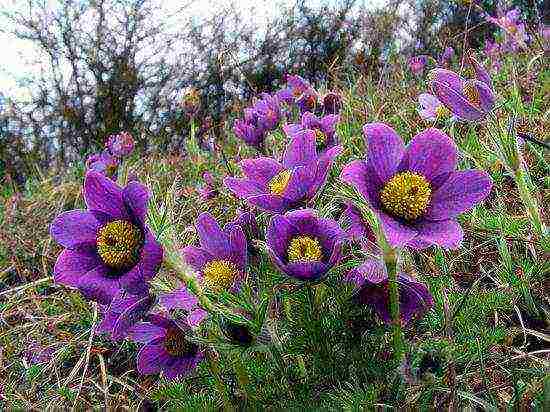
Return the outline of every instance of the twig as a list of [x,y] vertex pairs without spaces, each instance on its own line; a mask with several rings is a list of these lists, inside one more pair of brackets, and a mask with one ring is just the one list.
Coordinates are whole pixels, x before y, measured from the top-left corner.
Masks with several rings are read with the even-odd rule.
[[47,276],[49,277],[42,278],[36,281],[28,283],[25,284],[2,292],[0,292],[0,296],[8,295],[8,294],[12,293],[16,293],[32,287],[46,282],[51,280],[52,278],[51,276]]
[[92,323],[92,327],[90,329],[90,334],[87,347],[84,366],[84,370],[80,381],[78,391],[75,397],[73,404],[73,409],[75,409],[76,403],[81,392],[83,384],[86,374],[88,370],[90,356],[92,343],[94,335],[94,329],[97,318],[98,313],[97,304],[94,304],[94,314]]

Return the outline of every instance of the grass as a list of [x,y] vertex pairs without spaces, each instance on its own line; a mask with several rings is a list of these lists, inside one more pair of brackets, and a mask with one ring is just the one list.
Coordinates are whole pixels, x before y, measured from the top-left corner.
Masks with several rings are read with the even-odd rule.
[[[202,336],[209,344],[210,362],[203,362],[194,375],[171,383],[154,376],[142,377],[135,372],[136,345],[128,341],[116,344],[91,332],[99,316],[97,307],[85,301],[78,293],[51,282],[52,269],[60,249],[48,235],[48,225],[59,212],[84,206],[81,195],[82,167],[75,167],[62,175],[41,176],[29,182],[23,192],[16,194],[8,184],[2,187],[0,250],[0,408],[21,409],[102,408],[211,410],[235,404],[240,409],[354,410],[396,407],[419,409],[454,407],[487,410],[522,408],[543,410],[544,380],[549,371],[549,240],[536,236],[514,182],[493,149],[485,126],[459,124],[445,128],[461,150],[459,168],[481,168],[489,171],[495,185],[489,199],[459,218],[466,235],[462,248],[452,251],[434,248],[403,255],[403,268],[427,284],[436,301],[433,309],[404,331],[408,344],[404,364],[393,362],[390,331],[369,308],[358,306],[352,298],[352,288],[341,281],[346,272],[360,263],[365,255],[355,246],[346,246],[347,257],[322,284],[298,288],[272,267],[260,244],[260,256],[251,266],[247,283],[238,297],[226,293],[219,298],[229,305],[250,309],[262,342],[246,349],[229,343],[226,339]],[[239,174],[236,158],[254,155],[252,150],[241,147],[229,131],[222,150],[230,163],[226,163],[219,152],[206,153],[189,141],[186,155],[171,157],[160,155],[132,158],[128,167],[154,192],[152,203],[161,209],[169,203],[170,225],[182,246],[197,241],[192,224],[200,211],[210,211],[224,223],[233,219],[236,209],[244,206],[220,185],[218,197],[204,202],[195,190],[203,172],[209,170],[220,184],[226,173]],[[345,149],[332,170],[327,187],[315,203],[321,215],[341,219],[343,198],[364,205],[358,194],[337,179],[342,166],[352,159],[365,157],[361,129],[365,122],[383,121],[392,125],[407,140],[427,126],[416,114],[416,94],[425,88],[424,80],[397,72],[391,74],[384,89],[362,76],[340,83],[346,100],[339,135]],[[543,70],[527,92],[532,102],[525,106],[515,90],[511,72],[519,76],[527,71],[529,56],[509,60],[494,82],[503,105],[498,111],[503,118],[519,112],[528,128],[543,141],[549,127],[544,97],[549,72]],[[521,150],[529,173],[529,189],[541,205],[548,205],[549,187],[547,152],[527,141]],[[283,134],[276,132],[269,137],[273,152],[278,154],[285,144]],[[169,282],[174,276],[165,267],[154,281],[155,287]],[[219,320],[213,315],[207,325],[217,332]],[[259,220],[264,228],[269,216],[260,213]],[[279,349],[281,358],[273,357],[272,345]],[[269,341],[266,328],[273,327]]]

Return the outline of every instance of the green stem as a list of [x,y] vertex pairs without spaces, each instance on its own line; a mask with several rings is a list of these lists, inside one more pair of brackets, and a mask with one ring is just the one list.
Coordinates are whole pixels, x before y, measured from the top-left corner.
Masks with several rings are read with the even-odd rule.
[[210,367],[213,374],[215,386],[222,396],[224,406],[223,410],[230,411],[234,411],[236,409],[231,402],[227,390],[227,386],[223,380],[220,369],[219,364],[216,358],[214,353],[208,350],[206,352]]
[[517,169],[513,171],[515,181],[519,191],[520,197],[528,213],[530,221],[537,234],[541,237],[546,236],[546,228],[542,220],[537,202],[528,187],[526,172],[522,166],[520,165]]
[[397,277],[397,251],[390,246],[384,239],[383,246],[383,257],[387,272],[389,284],[389,301],[391,318],[393,346],[394,352],[394,357],[396,361],[401,362],[404,352],[404,339],[401,324],[399,298],[399,291]]

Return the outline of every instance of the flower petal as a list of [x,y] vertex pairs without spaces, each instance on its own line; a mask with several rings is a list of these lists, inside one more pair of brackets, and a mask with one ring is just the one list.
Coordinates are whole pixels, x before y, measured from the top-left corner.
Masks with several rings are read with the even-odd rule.
[[230,230],[229,235],[229,240],[232,260],[243,272],[246,268],[247,264],[247,240],[243,230],[240,226],[237,225]]
[[268,212],[281,213],[285,212],[291,205],[286,199],[282,197],[277,195],[267,194],[252,196],[246,199],[250,204]]
[[423,249],[433,245],[437,245],[446,248],[455,249],[459,247],[463,239],[463,232],[461,227],[455,220],[447,220],[443,221],[425,221],[420,223],[415,226],[418,232],[418,236],[413,241],[408,243],[407,246],[417,249]]
[[130,339],[137,343],[146,344],[156,339],[163,338],[166,334],[166,329],[148,322],[141,322],[134,325],[129,331],[129,335]]
[[451,172],[455,169],[457,161],[457,149],[454,143],[446,134],[439,130],[434,128],[430,128],[417,134],[408,145],[407,149],[399,168],[400,171],[410,171],[417,172],[422,175],[429,181],[442,174]]
[[195,308],[198,304],[198,300],[196,296],[189,292],[186,286],[183,286],[173,292],[168,293],[160,295],[159,299],[160,305],[169,310],[174,309],[182,309],[188,311],[190,311]]
[[85,178],[83,191],[86,204],[89,210],[101,212],[114,219],[129,219],[126,207],[123,198],[123,189],[110,179],[94,171],[88,171]]
[[396,220],[392,217],[383,212],[378,211],[377,214],[380,220],[386,238],[391,246],[394,247],[404,246],[408,242],[417,236],[417,232],[414,227],[406,225]]
[[430,205],[425,216],[426,219],[435,220],[446,220],[454,217],[474,207],[474,205],[487,197],[491,190],[492,186],[492,182],[489,176],[485,171],[475,170],[468,170],[464,171],[456,171],[450,174],[448,179],[433,193]]
[[383,123],[370,123],[363,126],[363,131],[368,148],[368,155],[367,162],[372,168],[383,183],[388,180],[394,175],[399,164],[405,152],[405,147],[402,139],[391,127]]
[[139,351],[137,362],[137,368],[139,373],[143,375],[158,374],[170,361],[170,356],[163,347],[162,343],[158,342],[159,343],[148,343]]
[[86,276],[86,273],[99,266],[104,264],[94,250],[81,248],[76,250],[66,249],[61,252],[57,259],[54,269],[54,282],[68,286],[75,287],[79,286],[81,278]]
[[123,190],[122,195],[127,208],[136,219],[142,226],[144,225],[147,212],[147,206],[150,195],[149,190],[145,186],[138,182],[132,180]]
[[315,133],[310,130],[304,130],[293,137],[287,147],[283,156],[283,166],[289,169],[298,166],[304,166],[309,164],[317,159]]
[[467,121],[477,121],[486,115],[479,109],[470,103],[468,101],[462,93],[462,90],[458,91],[442,83],[436,81],[430,82],[430,87],[439,99],[455,116]]
[[300,280],[308,280],[310,281],[319,279],[327,273],[329,269],[328,265],[322,262],[300,262],[298,263],[293,263],[287,264],[280,268],[283,272],[289,276],[293,277]]
[[290,240],[296,233],[296,229],[284,215],[277,215],[272,217],[266,232],[266,242],[269,248],[281,259],[286,260],[287,250]]
[[284,169],[281,164],[273,159],[266,157],[261,157],[254,159],[246,159],[240,162],[240,165],[245,175],[251,181],[266,186],[271,180],[275,176]]
[[96,215],[84,210],[73,210],[62,213],[54,219],[50,227],[50,235],[61,245],[68,248],[74,248],[84,244],[91,245],[95,245],[98,229],[106,222],[101,222]]
[[209,261],[214,260],[214,256],[208,252],[203,249],[192,246],[187,246],[182,249],[181,252],[186,263],[190,266],[197,271],[200,271]]
[[308,199],[308,194],[314,185],[316,176],[316,172],[315,167],[309,166],[301,166],[294,168],[291,172],[290,178],[282,196],[284,198],[290,203],[294,204]]
[[224,185],[232,192],[238,197],[243,198],[248,198],[254,196],[265,194],[267,190],[265,186],[253,181],[246,179],[237,178],[229,177],[224,178]]
[[216,257],[227,257],[230,249],[229,241],[229,237],[221,228],[218,223],[210,213],[202,212],[197,219],[196,224],[197,232],[199,236],[201,247]]
[[340,179],[356,188],[356,189],[372,207],[379,208],[379,203],[378,194],[382,186],[382,183],[377,175],[371,167],[365,161],[359,160],[355,160],[345,166],[341,172]]
[[189,326],[193,327],[197,326],[208,316],[208,312],[200,308],[197,308],[189,312],[186,319]]
[[110,276],[110,269],[103,265],[100,265],[95,268],[90,270],[83,276],[79,280],[78,288],[84,296],[88,299],[105,305],[110,304],[113,299],[120,290],[121,289],[120,280]]

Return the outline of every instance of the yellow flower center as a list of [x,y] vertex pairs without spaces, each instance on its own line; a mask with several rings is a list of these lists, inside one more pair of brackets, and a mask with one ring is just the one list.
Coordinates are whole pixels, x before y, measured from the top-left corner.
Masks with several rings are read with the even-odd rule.
[[469,103],[476,107],[480,107],[480,95],[478,90],[473,84],[469,83],[465,83],[463,87],[463,92],[467,99]]
[[384,186],[380,193],[380,199],[382,204],[387,211],[396,216],[408,220],[414,220],[423,215],[427,208],[431,197],[431,190],[430,183],[421,175],[414,172],[406,171],[394,175]]
[[435,111],[437,119],[440,120],[446,119],[446,118],[450,116],[450,112],[448,108],[443,105],[439,105],[436,109]]
[[314,262],[321,261],[323,258],[322,248],[318,239],[308,236],[302,235],[293,238],[288,247],[288,260],[290,263],[307,262]]
[[198,348],[197,345],[187,340],[184,332],[176,328],[171,328],[167,330],[164,340],[164,348],[171,356],[178,357],[191,356],[197,353]]
[[315,129],[315,136],[317,145],[322,145],[326,143],[327,137],[320,129]]
[[139,228],[127,221],[123,220],[117,220],[107,224],[99,229],[96,240],[98,254],[106,265],[115,269],[127,269],[135,265],[139,259],[142,243],[142,234]]
[[232,286],[234,281],[238,274],[239,270],[235,264],[226,260],[214,260],[207,263],[203,268],[204,282],[206,287],[214,291],[219,291],[228,289]]
[[271,194],[282,196],[286,189],[289,183],[292,174],[291,170],[286,169],[280,172],[272,178],[268,185]]

